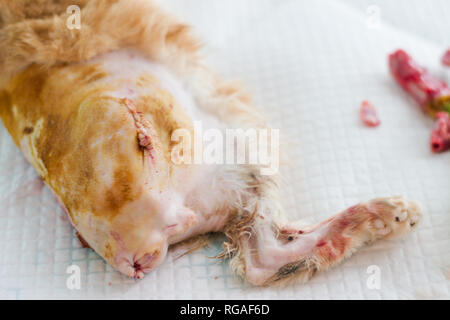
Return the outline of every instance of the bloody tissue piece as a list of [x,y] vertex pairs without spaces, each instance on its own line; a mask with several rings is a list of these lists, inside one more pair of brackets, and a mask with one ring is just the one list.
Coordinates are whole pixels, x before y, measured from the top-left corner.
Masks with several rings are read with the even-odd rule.
[[366,100],[362,102],[360,112],[360,117],[363,123],[367,126],[371,127],[375,127],[379,126],[381,122],[380,121],[377,114],[375,107],[368,101],[366,101]]
[[443,57],[442,58],[442,63],[447,66],[450,66],[450,49],[448,49],[445,53]]
[[431,136],[430,144],[433,152],[438,153],[443,152],[450,149],[450,114],[446,112],[441,112],[437,114],[437,119],[434,126]]
[[444,110],[448,110],[450,113],[450,89],[445,82],[431,75],[427,70],[416,63],[409,54],[402,50],[398,50],[389,55],[389,65],[391,73],[399,85],[412,96],[429,115],[435,118],[437,113]]

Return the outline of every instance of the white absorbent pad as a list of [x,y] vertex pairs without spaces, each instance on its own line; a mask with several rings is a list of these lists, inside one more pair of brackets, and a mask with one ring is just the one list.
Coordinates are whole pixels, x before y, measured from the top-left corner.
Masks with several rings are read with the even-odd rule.
[[[358,202],[381,196],[402,195],[422,203],[425,219],[416,232],[400,240],[376,242],[328,272],[320,273],[308,283],[281,288],[257,288],[249,286],[229,271],[228,264],[210,258],[220,250],[220,242],[178,259],[171,252],[163,265],[140,281],[126,278],[115,271],[91,250],[82,248],[67,219],[50,192],[14,145],[4,127],[0,125],[0,298],[24,299],[29,298],[238,299],[405,299],[450,298],[450,152],[439,155],[432,154],[428,145],[432,123],[394,82],[387,71],[387,54],[402,47],[438,76],[446,77],[445,69],[438,64],[448,38],[450,5],[447,0],[431,1],[365,1],[235,0],[231,1],[191,0],[164,0],[165,5],[192,24],[207,45],[205,49],[211,63],[226,76],[242,80],[253,93],[255,99],[281,134],[288,147],[291,164],[281,169],[286,176],[283,197],[287,212],[292,219],[305,218],[314,223]],[[365,128],[359,121],[359,105],[364,98],[370,100],[378,110],[382,123],[378,129]],[[69,265],[78,265],[81,271],[81,289],[70,290],[66,285]],[[379,277],[379,289],[372,280],[375,274]]]

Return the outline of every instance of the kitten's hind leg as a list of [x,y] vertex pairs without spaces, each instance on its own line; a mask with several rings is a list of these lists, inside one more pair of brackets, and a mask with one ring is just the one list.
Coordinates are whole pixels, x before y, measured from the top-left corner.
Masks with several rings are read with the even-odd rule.
[[270,215],[270,207],[259,207],[257,202],[252,213],[247,215],[247,221],[243,218],[228,230],[227,234],[230,239],[235,254],[232,260],[232,265],[236,271],[254,285],[270,285],[293,279],[306,281],[318,271],[327,269],[338,263],[364,245],[369,244],[379,239],[390,238],[406,234],[415,229],[422,217],[421,210],[417,203],[398,197],[376,199],[353,206],[338,214],[316,225],[299,229],[293,224],[277,225],[277,218]]

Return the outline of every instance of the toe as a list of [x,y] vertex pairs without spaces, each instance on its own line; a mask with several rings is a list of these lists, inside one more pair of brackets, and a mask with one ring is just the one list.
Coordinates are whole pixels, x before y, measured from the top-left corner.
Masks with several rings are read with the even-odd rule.
[[[422,211],[419,204],[417,202],[400,198],[395,198],[390,202],[393,204],[392,213],[392,218],[391,222],[387,221],[391,226],[393,230],[392,236],[400,236],[410,232],[417,227],[422,218]],[[389,215],[385,216],[390,220]]]
[[401,236],[410,232],[417,227],[422,218],[422,211],[419,204],[414,201],[407,200],[401,197],[394,197],[392,198],[383,198],[374,200],[369,202],[368,207],[369,211],[374,215],[371,225],[372,225],[372,231],[377,235],[383,237],[389,237],[389,238]]

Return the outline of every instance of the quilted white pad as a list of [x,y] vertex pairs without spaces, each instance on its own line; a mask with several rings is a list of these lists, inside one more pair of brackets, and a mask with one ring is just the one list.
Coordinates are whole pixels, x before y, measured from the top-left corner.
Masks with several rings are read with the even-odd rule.
[[[432,123],[394,83],[387,71],[387,53],[402,47],[436,74],[445,77],[445,70],[438,61],[449,43],[450,4],[447,0],[427,1],[417,0],[343,1],[257,0],[233,1],[189,0],[164,0],[166,5],[192,24],[207,44],[206,51],[212,63],[227,76],[240,79],[253,91],[257,104],[261,106],[284,137],[290,151],[291,165],[282,169],[287,175],[284,197],[287,209],[292,219],[306,218],[314,222],[323,219],[357,202],[375,197],[401,194],[421,202],[426,216],[417,232],[401,240],[380,242],[359,252],[353,257],[331,271],[319,274],[308,283],[280,289],[250,287],[229,272],[228,265],[209,258],[218,252],[220,243],[176,260],[172,252],[161,267],[140,281],[126,279],[107,265],[91,250],[82,248],[63,212],[16,148],[2,125],[0,132],[0,298],[101,298],[166,299],[366,299],[407,299],[450,298],[450,152],[437,156],[430,152],[428,144]],[[378,109],[383,124],[377,129],[365,128],[359,121],[359,104],[364,99],[369,99]],[[81,290],[71,290],[66,287],[67,267],[73,264],[81,267]],[[368,266],[379,266],[380,289],[367,287]],[[377,24],[377,12],[380,12],[381,26]]]

